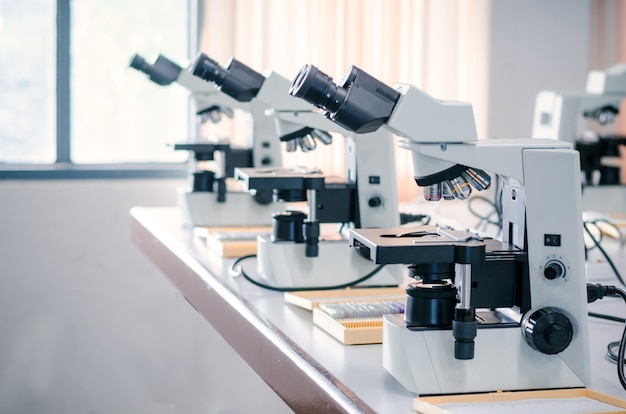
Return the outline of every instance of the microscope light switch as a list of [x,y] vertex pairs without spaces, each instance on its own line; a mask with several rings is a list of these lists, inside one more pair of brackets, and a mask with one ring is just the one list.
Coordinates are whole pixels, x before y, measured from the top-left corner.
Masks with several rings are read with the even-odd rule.
[[547,246],[561,246],[561,235],[551,234],[544,234],[544,245]]
[[369,176],[369,184],[380,184],[380,176]]

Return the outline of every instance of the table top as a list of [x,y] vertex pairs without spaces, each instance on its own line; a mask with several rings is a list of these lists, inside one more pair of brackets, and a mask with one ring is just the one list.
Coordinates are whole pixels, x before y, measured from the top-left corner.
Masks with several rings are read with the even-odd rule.
[[[228,273],[233,259],[224,259],[206,249],[198,238],[194,238],[192,229],[183,226],[177,207],[136,207],[131,210],[133,241],[164,273],[198,312],[216,329],[233,348],[275,391],[295,411],[318,408],[328,412],[359,412],[394,413],[411,411],[416,395],[405,390],[382,366],[382,344],[345,346],[313,323],[311,312],[284,302],[282,293],[263,289],[253,285],[241,277],[234,277]],[[615,365],[606,356],[607,343],[620,339],[624,326],[619,323],[590,318],[592,377],[591,389],[626,399],[626,392],[619,383]],[[597,252],[592,252],[588,261],[588,281],[619,286],[606,263]],[[608,298],[589,305],[590,311],[624,317],[626,313],[626,306],[620,298]],[[615,243],[614,250],[618,267],[623,271],[626,260],[620,247]],[[255,259],[242,263],[248,273],[253,273],[256,266]]]

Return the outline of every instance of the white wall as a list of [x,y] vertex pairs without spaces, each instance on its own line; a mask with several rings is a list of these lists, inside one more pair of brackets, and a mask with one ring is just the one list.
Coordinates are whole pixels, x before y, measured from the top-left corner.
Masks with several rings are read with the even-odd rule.
[[221,413],[258,411],[259,405],[275,412],[285,410],[283,404],[187,302],[161,272],[131,243],[129,210],[132,206],[171,205],[175,204],[175,189],[182,182],[175,180],[45,180],[41,181],[0,181],[0,413],[88,413],[92,414],[111,413]]
[[591,16],[590,0],[493,0],[491,8],[491,35],[489,87],[489,115],[488,138],[531,138],[535,95],[542,90],[583,90],[590,67],[589,57]]

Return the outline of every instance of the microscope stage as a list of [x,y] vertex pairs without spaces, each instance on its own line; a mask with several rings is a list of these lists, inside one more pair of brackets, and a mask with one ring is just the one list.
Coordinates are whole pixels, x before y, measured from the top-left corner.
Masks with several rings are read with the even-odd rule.
[[237,168],[235,172],[236,178],[243,181],[248,189],[265,190],[291,190],[314,189],[323,189],[325,185],[325,176],[318,170],[299,168]]

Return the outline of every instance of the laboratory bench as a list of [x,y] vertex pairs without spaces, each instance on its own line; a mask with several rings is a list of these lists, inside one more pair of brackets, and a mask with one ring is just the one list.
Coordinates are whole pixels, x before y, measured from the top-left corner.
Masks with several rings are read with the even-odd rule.
[[[233,277],[228,270],[234,259],[224,259],[210,252],[193,233],[193,229],[184,226],[178,209],[174,207],[136,207],[131,210],[133,241],[161,270],[185,298],[206,320],[253,371],[295,412],[360,412],[393,413],[412,412],[414,394],[404,389],[382,366],[382,345],[345,345],[315,325],[310,311],[284,302],[283,293],[260,288],[240,277]],[[626,392],[619,383],[615,365],[606,356],[607,343],[620,339],[623,329],[623,324],[590,318],[592,377],[591,389],[621,398],[626,399]],[[588,277],[590,282],[618,285],[608,266],[596,252],[592,251],[588,261]],[[621,316],[626,315],[626,305],[618,298],[607,298],[589,305],[590,311]],[[616,243],[611,252],[622,272],[626,273],[623,248]],[[256,267],[255,259],[242,263],[251,274]]]

